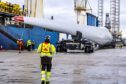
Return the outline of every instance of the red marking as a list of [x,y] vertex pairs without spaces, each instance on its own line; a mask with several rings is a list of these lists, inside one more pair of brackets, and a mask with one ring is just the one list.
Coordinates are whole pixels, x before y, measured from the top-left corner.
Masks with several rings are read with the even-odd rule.
[[14,19],[15,21],[20,22],[24,22],[24,20],[23,16],[15,16]]
[[49,42],[45,42],[45,44],[49,44]]
[[44,51],[48,51],[48,49],[46,48],[44,48]]

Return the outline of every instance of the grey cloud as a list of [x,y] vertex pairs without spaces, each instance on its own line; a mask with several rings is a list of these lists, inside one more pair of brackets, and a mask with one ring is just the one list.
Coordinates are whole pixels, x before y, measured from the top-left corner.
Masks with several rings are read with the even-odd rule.
[[54,8],[59,7],[57,8],[62,7],[70,9],[68,8],[70,8],[72,3],[73,3],[73,0],[45,0],[44,2],[46,7],[46,5],[49,7],[53,7]]

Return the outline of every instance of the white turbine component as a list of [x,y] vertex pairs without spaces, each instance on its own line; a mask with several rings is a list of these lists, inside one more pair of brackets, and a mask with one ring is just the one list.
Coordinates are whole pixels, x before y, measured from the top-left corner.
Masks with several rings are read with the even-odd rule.
[[56,31],[70,34],[75,35],[76,35],[76,32],[79,31],[82,33],[82,37],[93,41],[99,44],[103,45],[111,42],[113,38],[111,34],[108,30],[108,29],[104,27],[100,27],[86,26],[81,26],[77,24],[68,23],[64,23],[56,22],[52,20],[48,20],[35,18],[31,17],[24,17],[16,16],[15,19],[17,21],[21,21],[27,24],[35,25],[37,26],[44,27],[44,28]]

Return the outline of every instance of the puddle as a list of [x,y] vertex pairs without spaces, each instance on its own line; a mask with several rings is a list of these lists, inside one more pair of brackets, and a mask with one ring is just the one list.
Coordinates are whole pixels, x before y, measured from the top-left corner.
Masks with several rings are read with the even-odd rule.
[[64,74],[69,74],[67,73],[61,73]]
[[33,83],[29,80],[31,79],[8,79],[7,83]]
[[32,71],[32,73],[40,73],[40,71]]
[[4,61],[0,61],[0,63],[4,63]]
[[7,76],[5,75],[0,75],[0,77]]
[[0,69],[0,71],[8,71],[8,69]]

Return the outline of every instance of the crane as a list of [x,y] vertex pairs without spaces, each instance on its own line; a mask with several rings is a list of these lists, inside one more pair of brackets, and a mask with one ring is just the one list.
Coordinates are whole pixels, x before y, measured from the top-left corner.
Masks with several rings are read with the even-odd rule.
[[43,2],[45,1],[41,0],[24,0],[25,4],[25,9],[27,9],[27,16],[35,17],[42,18],[44,13],[43,12]]
[[117,38],[120,31],[120,0],[110,0],[110,9],[111,21],[111,25],[112,33],[116,35]]
[[[113,40],[115,44],[117,43],[116,40],[121,39],[120,36],[121,38],[120,25],[120,0],[110,0],[110,22],[109,20],[108,16],[109,17],[108,13],[106,16],[106,25],[104,26],[108,26],[112,28],[107,28],[110,29],[111,32],[113,36]],[[98,0],[98,12],[99,26],[103,26],[103,13],[104,9],[103,11],[104,7],[104,0]]]
[[88,11],[92,11],[92,10],[91,6],[90,8],[87,8],[88,3],[89,4],[88,0],[74,0],[74,9],[77,15],[77,24],[82,24],[82,26],[85,22],[84,23],[85,15],[82,13],[86,13]]

